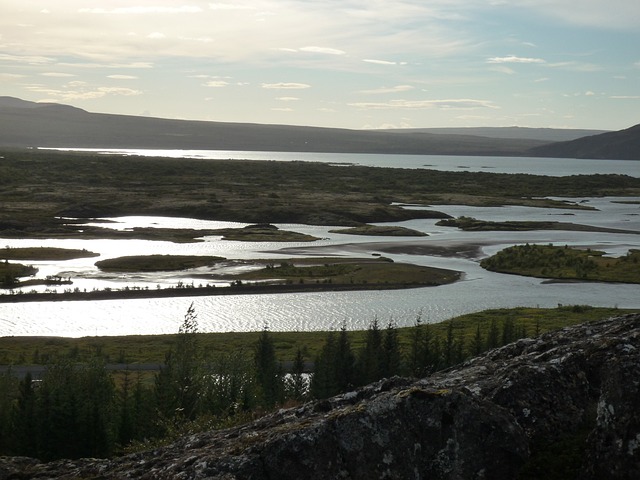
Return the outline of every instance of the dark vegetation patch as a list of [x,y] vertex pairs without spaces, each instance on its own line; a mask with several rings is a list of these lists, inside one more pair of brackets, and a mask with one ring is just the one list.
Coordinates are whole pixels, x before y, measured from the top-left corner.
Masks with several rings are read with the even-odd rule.
[[544,278],[635,283],[640,283],[640,250],[631,249],[625,256],[617,257],[605,257],[605,252],[588,249],[579,249],[562,246],[526,244],[509,247],[488,258],[482,260],[481,266],[492,271]]
[[394,236],[401,237],[399,236],[412,237],[427,236],[426,233],[400,226],[387,226],[365,225],[343,229],[338,229],[330,230],[331,233],[337,233],[354,235],[377,236]]
[[185,270],[205,266],[209,266],[224,260],[224,258],[215,256],[197,256],[175,255],[150,255],[148,256],[126,256],[99,261],[95,264],[101,271],[116,272],[144,272]]
[[310,242],[318,240],[318,238],[310,235],[278,229],[276,226],[268,224],[255,224],[253,225],[248,225],[242,228],[218,229],[213,231],[215,235],[222,235],[224,240],[246,241],[257,242],[265,241],[266,242]]
[[[0,215],[0,236],[5,238],[62,237],[90,238],[98,233],[96,229],[87,229],[61,217],[99,218],[132,215],[170,216],[252,223],[295,223],[319,225],[357,226],[366,223],[397,222],[417,218],[448,218],[446,214],[434,211],[402,208],[399,204],[430,205],[453,203],[463,204],[555,206],[561,208],[586,208],[580,205],[539,198],[547,196],[623,196],[640,195],[640,179],[619,175],[580,175],[568,177],[551,177],[531,175],[441,171],[351,166],[341,167],[319,163],[122,157],[39,151],[16,151],[4,151],[0,165],[0,201],[4,205]],[[156,232],[143,232],[148,235],[162,235]]]
[[0,288],[13,288],[21,285],[17,278],[31,276],[37,273],[38,269],[34,267],[16,263],[10,263],[5,260],[4,262],[0,262]]
[[437,222],[437,225],[455,227],[465,231],[520,231],[543,230],[580,231],[596,232],[619,233],[640,234],[639,230],[628,230],[591,226],[565,222],[549,221],[503,221],[503,222],[479,220],[472,217],[461,216],[455,219],[444,219]]
[[282,262],[278,265],[269,265],[262,269],[234,276],[242,280],[269,280],[280,279],[286,283],[295,283],[302,284],[307,283],[345,285],[365,284],[383,286],[431,286],[451,283],[459,279],[460,273],[454,271],[408,264],[390,262],[384,259],[361,262],[357,260],[334,262],[328,258],[327,263],[316,265],[303,265],[286,262]]
[[67,260],[79,258],[85,258],[99,256],[99,254],[82,249],[71,249],[51,247],[28,247],[22,248],[6,247],[0,249],[0,259],[13,260],[32,260],[36,261],[47,260]]

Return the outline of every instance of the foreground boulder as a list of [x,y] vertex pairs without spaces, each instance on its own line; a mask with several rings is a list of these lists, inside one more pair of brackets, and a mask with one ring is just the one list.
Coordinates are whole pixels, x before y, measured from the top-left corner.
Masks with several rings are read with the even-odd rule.
[[[524,339],[490,352],[460,366],[417,381],[395,377],[331,399],[281,411],[244,426],[185,437],[171,445],[153,451],[107,460],[86,459],[45,463],[26,458],[0,458],[0,479],[52,478],[237,479],[265,480],[270,479],[515,479],[519,478],[640,479],[640,315],[630,315],[567,328],[532,339]],[[575,446],[558,452],[557,447]]]

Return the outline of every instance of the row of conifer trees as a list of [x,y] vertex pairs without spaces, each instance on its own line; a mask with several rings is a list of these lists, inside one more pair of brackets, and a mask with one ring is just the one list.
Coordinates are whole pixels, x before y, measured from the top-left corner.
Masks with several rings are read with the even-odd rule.
[[124,371],[117,376],[110,374],[104,361],[98,357],[83,365],[62,359],[49,365],[42,379],[34,380],[29,374],[20,380],[8,374],[0,376],[0,454],[33,456],[44,459],[110,456],[124,451],[133,444],[141,448],[195,429],[216,428],[250,419],[277,406],[292,405],[312,399],[326,398],[384,378],[399,375],[420,377],[458,363],[487,349],[499,346],[527,334],[508,320],[500,327],[494,322],[484,338],[479,326],[474,337],[465,343],[464,336],[455,334],[452,321],[443,335],[418,320],[408,341],[400,342],[398,329],[391,322],[382,329],[375,319],[366,332],[361,349],[353,349],[350,335],[344,326],[337,332],[329,332],[317,358],[307,359],[300,348],[285,368],[277,359],[273,339],[267,328],[262,331],[252,352],[237,351],[209,358],[200,346],[196,312],[190,307],[161,369],[152,377],[139,372]]

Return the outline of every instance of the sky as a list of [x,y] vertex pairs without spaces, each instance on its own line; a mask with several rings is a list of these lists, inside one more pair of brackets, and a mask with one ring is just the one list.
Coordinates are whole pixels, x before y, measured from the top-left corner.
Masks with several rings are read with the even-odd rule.
[[287,124],[360,129],[486,126],[511,126],[618,130],[640,123],[640,0],[223,0],[219,1],[167,0],[0,0],[0,94],[32,101],[59,102],[94,112],[212,121]]

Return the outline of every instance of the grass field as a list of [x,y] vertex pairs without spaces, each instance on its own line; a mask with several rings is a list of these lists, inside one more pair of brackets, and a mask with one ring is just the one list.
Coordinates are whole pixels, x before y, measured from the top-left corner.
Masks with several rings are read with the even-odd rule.
[[[52,337],[0,337],[0,365],[22,365],[46,363],[61,355],[84,362],[97,353],[105,358],[107,362],[120,363],[163,363],[166,352],[175,344],[176,335],[139,335],[119,337],[92,337],[74,338]],[[428,325],[434,335],[444,338],[451,323],[456,338],[464,338],[468,344],[476,333],[479,325],[482,337],[486,337],[493,321],[501,327],[507,320],[519,328],[524,328],[528,336],[532,336],[570,325],[621,315],[632,311],[612,308],[599,308],[584,306],[564,306],[552,309],[524,308],[489,310],[465,315],[440,323]],[[292,361],[298,348],[302,349],[307,359],[312,360],[320,352],[328,332],[271,332],[278,360]],[[200,333],[198,341],[206,355],[214,355],[242,351],[251,356],[260,332]],[[407,349],[411,343],[413,327],[398,328],[399,342]],[[360,349],[364,343],[365,331],[355,331],[348,333],[354,350]],[[381,320],[379,328],[386,329],[386,324]],[[421,318],[422,323],[427,324],[429,318]]]

